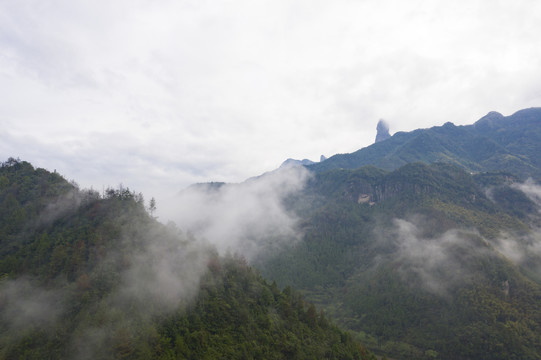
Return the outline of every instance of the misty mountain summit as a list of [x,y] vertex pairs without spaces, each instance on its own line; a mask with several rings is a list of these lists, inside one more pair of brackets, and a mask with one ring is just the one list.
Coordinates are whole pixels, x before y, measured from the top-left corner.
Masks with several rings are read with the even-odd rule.
[[290,158],[289,158],[283,162],[280,166],[280,168],[288,167],[303,166],[314,164],[315,164],[315,162],[308,159],[299,160]]
[[377,125],[377,134],[375,139],[375,143],[385,140],[391,137],[390,133],[389,132],[389,127],[388,123],[384,120],[380,119]]
[[[307,159],[299,160],[291,158],[287,158],[280,166],[280,168],[290,167],[301,166],[306,166],[314,164],[318,163],[317,162]],[[320,160],[319,162],[323,162],[328,158],[323,155],[320,156]]]
[[480,131],[485,131],[494,127],[495,124],[501,121],[505,118],[504,117],[501,113],[494,111],[490,111],[489,113],[477,121],[474,125],[475,128]]

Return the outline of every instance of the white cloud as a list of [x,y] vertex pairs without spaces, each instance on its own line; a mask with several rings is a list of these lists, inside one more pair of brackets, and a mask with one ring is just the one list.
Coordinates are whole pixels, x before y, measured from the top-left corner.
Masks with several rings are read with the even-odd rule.
[[[537,227],[532,227],[528,233],[524,234],[502,233],[496,241],[495,244],[496,249],[502,254],[515,263],[526,268],[538,276],[541,276],[541,266],[539,261],[541,258],[541,228]],[[528,179],[526,182],[513,184],[513,187],[521,191],[537,205],[539,211],[541,211],[541,186],[535,183],[532,179]]]
[[531,200],[539,207],[541,208],[541,185],[537,184],[531,178],[522,183],[516,183],[512,185],[516,188],[521,191]]
[[3,280],[0,284],[0,319],[7,327],[4,331],[10,331],[12,336],[29,327],[46,327],[54,325],[59,319],[65,309],[65,293],[61,291],[50,290],[38,287],[29,279],[25,278],[20,278],[16,280]]
[[470,270],[473,264],[472,259],[478,256],[491,256],[485,247],[485,241],[475,232],[453,229],[446,232],[436,237],[427,237],[422,235],[423,229],[415,222],[422,223],[422,218],[417,218],[412,222],[401,219],[395,219],[390,238],[386,239],[394,248],[393,252],[389,255],[406,283],[422,288],[431,293],[442,296],[446,296],[456,287],[470,282],[475,271]]
[[227,251],[240,254],[250,260],[269,251],[275,250],[285,243],[300,240],[300,235],[297,229],[297,217],[291,212],[287,210],[284,204],[288,197],[293,196],[302,189],[310,175],[304,167],[290,167],[280,169],[257,178],[250,179],[242,184],[231,184],[220,186],[204,184],[184,190],[178,197],[172,198],[167,205],[169,218],[173,220],[181,228],[192,232],[198,237],[205,238],[219,250],[223,253]]
[[311,158],[356,150],[373,142],[377,120],[383,117],[390,122],[392,132],[442,124],[448,120],[460,124],[471,123],[492,109],[507,115],[523,107],[540,106],[541,48],[537,37],[541,30],[541,5],[538,1],[492,2],[487,0],[450,2],[417,0],[413,1],[258,1],[76,1],[51,0],[45,1],[2,2],[0,8],[0,125],[6,130],[1,136],[3,157],[17,156],[43,167],[54,168],[85,186],[99,187],[122,182],[149,196],[172,192],[197,180],[239,181],[278,166],[286,157]]

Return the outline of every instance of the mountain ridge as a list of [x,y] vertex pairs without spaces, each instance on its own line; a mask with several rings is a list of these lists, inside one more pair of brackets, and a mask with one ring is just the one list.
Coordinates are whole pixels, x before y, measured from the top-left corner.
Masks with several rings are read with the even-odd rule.
[[[212,217],[233,222],[210,233],[225,239],[225,229],[242,240],[236,244],[249,249],[262,240],[265,246],[248,261],[259,271],[252,270],[244,257],[220,257],[215,248],[172,225],[160,224],[146,212],[143,196],[121,187],[103,192],[82,191],[55,173],[33,168],[30,164],[9,158],[0,171],[0,357],[52,358],[73,357],[83,343],[82,352],[112,358],[218,358],[307,358],[368,359],[374,357],[303,300],[313,302],[375,353],[408,359],[539,359],[541,355],[541,202],[538,195],[541,108],[530,108],[507,117],[492,111],[472,125],[456,126],[450,122],[432,128],[396,133],[392,137],[350,154],[338,154],[322,162],[306,166],[287,166],[233,185],[221,183],[195,184],[183,192],[184,196],[199,192],[209,196],[191,197],[212,203],[210,208],[201,207],[208,217],[196,219],[198,227],[212,226]],[[50,317],[31,311],[22,316],[20,304],[33,304],[32,308],[51,309]],[[65,299],[59,310],[51,305],[53,299]],[[29,320],[37,321],[37,328],[20,326]],[[200,204],[189,203],[189,213]],[[282,225],[287,231],[275,231]]]
[[[541,328],[541,312],[537,311],[541,300],[541,254],[538,250],[541,229],[540,204],[532,194],[538,193],[541,108],[521,110],[507,117],[492,111],[473,124],[457,126],[450,122],[430,128],[396,133],[391,137],[350,154],[338,154],[320,163],[297,167],[307,169],[306,185],[282,200],[288,211],[296,214],[302,238],[283,248],[273,249],[252,261],[265,278],[274,279],[281,286],[292,286],[300,290],[306,298],[323,308],[341,325],[355,333],[358,339],[376,353],[407,359],[536,359],[541,357],[541,340],[536,329]],[[265,177],[288,178],[286,169],[281,168],[249,180],[264,183]]]
[[541,180],[541,161],[538,156],[541,152],[541,108],[531,108],[518,111],[507,117],[495,112],[491,112],[471,125],[456,126],[450,122],[426,129],[419,129],[408,132],[397,132],[390,138],[348,154],[337,154],[320,163],[308,165],[308,169],[318,172],[339,168],[353,169],[365,165],[372,165],[387,170],[393,170],[409,162],[420,161],[428,163],[440,161],[454,163],[470,172],[506,170],[515,173],[524,179],[530,176]]

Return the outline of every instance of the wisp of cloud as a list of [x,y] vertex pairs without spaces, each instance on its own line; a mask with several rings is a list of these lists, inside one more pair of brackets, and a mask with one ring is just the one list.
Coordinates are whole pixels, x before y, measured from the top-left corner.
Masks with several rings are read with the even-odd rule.
[[191,187],[181,192],[168,206],[170,215],[181,229],[189,231],[198,237],[204,238],[214,245],[222,253],[228,251],[240,254],[250,261],[262,251],[274,249],[285,243],[299,239],[300,235],[296,227],[297,217],[284,206],[284,200],[301,190],[310,176],[310,172],[301,166],[282,168],[248,180],[240,184],[204,184]]

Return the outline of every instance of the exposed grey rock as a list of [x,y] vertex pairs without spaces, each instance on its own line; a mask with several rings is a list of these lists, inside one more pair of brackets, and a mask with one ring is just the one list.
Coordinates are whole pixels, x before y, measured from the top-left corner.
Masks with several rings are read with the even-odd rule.
[[375,140],[376,143],[387,139],[391,137],[390,133],[389,132],[389,125],[382,119],[380,119],[377,125],[377,134]]

